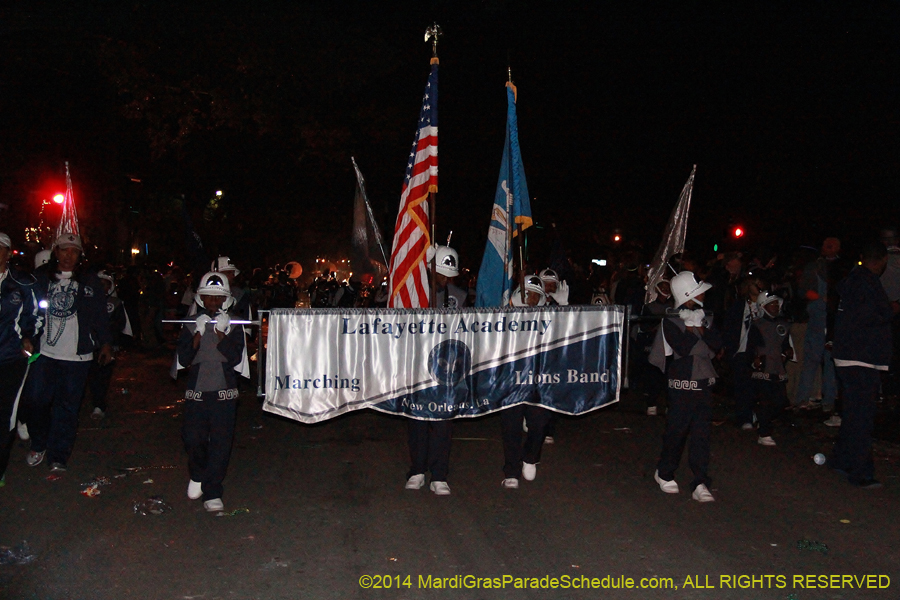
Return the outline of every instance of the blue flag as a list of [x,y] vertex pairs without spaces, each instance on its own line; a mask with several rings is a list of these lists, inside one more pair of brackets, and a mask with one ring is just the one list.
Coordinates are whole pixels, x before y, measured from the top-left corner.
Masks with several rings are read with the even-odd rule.
[[477,281],[475,307],[509,306],[510,292],[514,287],[514,241],[518,234],[532,225],[530,202],[520,152],[517,127],[515,87],[510,82],[507,86],[508,112],[505,143],[486,247]]

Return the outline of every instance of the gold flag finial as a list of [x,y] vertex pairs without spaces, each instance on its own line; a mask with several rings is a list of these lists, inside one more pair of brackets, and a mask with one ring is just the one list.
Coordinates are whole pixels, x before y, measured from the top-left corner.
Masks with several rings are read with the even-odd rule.
[[439,25],[435,22],[432,26],[426,29],[425,36],[425,40],[426,42],[432,39],[433,47],[433,58],[438,58],[437,51],[439,37],[443,35],[443,33]]

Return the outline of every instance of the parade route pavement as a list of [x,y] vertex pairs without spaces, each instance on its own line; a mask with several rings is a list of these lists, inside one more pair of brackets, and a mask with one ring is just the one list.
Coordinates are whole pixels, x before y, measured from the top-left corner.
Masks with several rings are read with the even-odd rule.
[[[653,479],[665,418],[645,416],[639,403],[627,400],[579,418],[560,418],[554,444],[545,446],[535,481],[521,481],[519,490],[501,489],[503,458],[498,415],[454,422],[449,496],[403,489],[408,462],[405,420],[364,410],[310,427],[262,412],[253,383],[244,386],[231,462],[225,484],[225,516],[214,516],[186,497],[188,475],[181,437],[182,383],[169,379],[170,352],[122,355],[111,387],[108,417],[94,422],[86,401],[76,447],[67,472],[54,479],[45,464],[30,469],[24,462],[27,444],[17,440],[0,498],[0,546],[14,548],[26,541],[33,559],[28,564],[0,564],[0,598],[45,600],[161,599],[206,600],[222,599],[611,598],[820,600],[900,597],[900,446],[883,440],[876,444],[876,476],[885,484],[881,490],[859,490],[811,457],[818,452],[828,454],[835,430],[810,417],[786,415],[775,428],[776,448],[757,445],[756,436],[723,422],[726,407],[719,407],[712,437],[711,488],[717,502],[704,504],[691,500],[686,456],[677,475],[681,494],[664,495]],[[133,506],[152,497],[161,497],[169,509],[160,514],[137,515]],[[543,589],[518,589],[516,585],[548,586]]]

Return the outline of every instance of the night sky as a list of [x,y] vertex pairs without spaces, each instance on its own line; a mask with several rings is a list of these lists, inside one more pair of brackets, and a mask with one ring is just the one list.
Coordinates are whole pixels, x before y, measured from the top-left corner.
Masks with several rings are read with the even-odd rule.
[[[601,253],[614,229],[652,251],[693,164],[698,164],[687,246],[709,252],[731,222],[746,226],[745,246],[818,244],[829,234],[857,244],[884,223],[897,223],[899,12],[897,3],[564,3],[488,1],[478,2],[289,2],[219,3],[196,9],[169,2],[33,3],[0,9],[0,194],[2,227],[21,243],[21,230],[35,220],[40,199],[61,185],[63,161],[71,163],[82,226],[104,256],[135,243],[150,243],[152,261],[180,259],[183,253],[179,198],[182,194],[207,248],[255,265],[346,253],[355,183],[349,157],[354,155],[367,180],[369,197],[390,244],[402,180],[428,72],[431,49],[423,31],[436,20],[446,33],[440,44],[438,240],[451,230],[465,265],[480,265],[504,138],[507,65],[518,87],[519,135],[535,221],[548,229],[533,231],[537,249],[553,222],[577,257]],[[217,188],[225,192],[220,207],[212,213],[203,209]]]

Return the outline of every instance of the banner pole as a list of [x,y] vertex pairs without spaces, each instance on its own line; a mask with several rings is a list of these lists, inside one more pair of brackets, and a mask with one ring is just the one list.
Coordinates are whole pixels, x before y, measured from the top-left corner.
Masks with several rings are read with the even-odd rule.
[[629,361],[630,339],[630,326],[632,308],[629,303],[625,308],[625,321],[623,327],[624,348],[623,365],[623,388],[629,389]]
[[[257,359],[257,398],[266,398],[265,387],[265,371],[267,359],[267,352],[268,334],[264,342],[262,334],[262,328],[260,325],[260,332],[258,338]],[[264,319],[268,322],[268,318],[269,310],[258,310],[258,319],[261,324],[264,320],[263,313],[267,315]]]
[[[430,267],[430,291],[429,308],[436,308],[436,251],[432,256]],[[433,245],[436,233],[435,219],[436,217],[436,192],[429,192],[429,203],[431,231],[431,238],[428,245]]]

